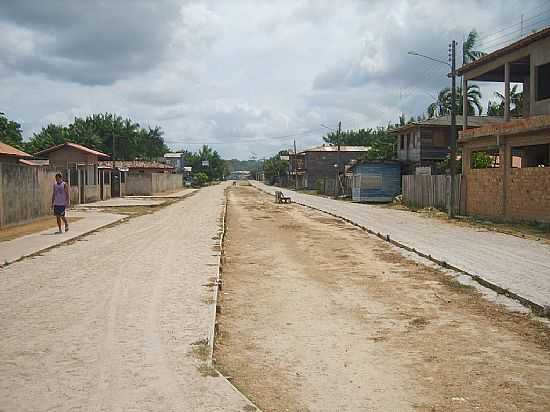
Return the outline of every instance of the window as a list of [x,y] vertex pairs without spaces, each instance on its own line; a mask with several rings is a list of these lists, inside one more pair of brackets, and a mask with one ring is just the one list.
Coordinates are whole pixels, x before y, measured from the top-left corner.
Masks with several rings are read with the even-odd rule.
[[111,172],[109,171],[104,171],[104,184],[110,184],[110,176]]
[[538,100],[550,99],[550,63],[546,64],[542,65],[536,67],[537,91],[536,96]]
[[535,145],[516,147],[512,147],[512,167],[515,168],[542,167],[550,167],[550,144],[543,144],[541,145]]
[[475,169],[500,168],[500,158],[498,150],[486,150],[484,151],[476,151],[471,153],[471,168]]
[[406,145],[408,149],[410,146],[410,134],[407,134],[406,139],[407,142]]
[[404,150],[404,135],[400,135],[400,150]]
[[125,183],[125,179],[126,173],[124,172],[120,172],[120,181],[121,183]]
[[75,167],[70,169],[70,186],[78,186],[78,169]]

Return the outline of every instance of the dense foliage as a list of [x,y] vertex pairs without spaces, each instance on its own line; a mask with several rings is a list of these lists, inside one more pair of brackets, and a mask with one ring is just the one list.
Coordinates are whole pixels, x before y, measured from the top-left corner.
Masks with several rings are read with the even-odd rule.
[[30,141],[24,144],[25,149],[31,153],[37,152],[51,146],[67,142],[77,143],[100,151],[112,156],[114,147],[116,159],[132,160],[137,159],[155,159],[162,156],[169,150],[164,142],[162,129],[158,126],[145,128],[128,118],[126,119],[110,113],[92,115],[85,118],[75,118],[73,122],[67,126],[51,124],[45,127],[39,132],[34,134]]
[[[194,176],[198,173],[203,173],[207,176],[209,181],[221,179],[228,174],[225,161],[220,157],[219,153],[208,146],[204,144],[198,152],[191,152],[183,150],[184,156],[184,161],[186,166],[191,166]],[[203,161],[208,161],[208,166],[203,166]]]
[[339,137],[336,132],[331,132],[322,138],[327,143],[335,145],[340,144],[340,145],[361,146],[367,146],[371,148],[366,153],[364,160],[391,160],[395,158],[395,137],[390,132],[390,128],[384,128],[380,127],[375,129],[370,128],[368,129],[348,130],[341,132]]
[[14,147],[22,149],[23,147],[23,142],[21,126],[20,124],[16,122],[9,119],[4,113],[0,112],[0,141]]

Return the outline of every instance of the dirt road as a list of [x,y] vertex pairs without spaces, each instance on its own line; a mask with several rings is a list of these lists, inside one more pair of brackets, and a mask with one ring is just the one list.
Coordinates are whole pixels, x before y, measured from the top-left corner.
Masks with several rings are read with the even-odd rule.
[[550,404],[550,330],[524,315],[514,314],[484,300],[471,288],[460,285],[439,271],[406,259],[387,244],[346,223],[297,205],[276,205],[271,198],[250,187],[230,188],[223,292],[221,296],[220,333],[216,345],[217,366],[264,411],[547,411]]
[[59,247],[33,259],[27,259],[0,270],[0,411],[241,411],[248,406],[227,383],[204,365],[205,341],[211,320],[213,288],[209,285],[216,274],[218,252],[214,251],[223,201],[223,186],[205,188],[192,197],[155,212],[88,236],[69,245]]

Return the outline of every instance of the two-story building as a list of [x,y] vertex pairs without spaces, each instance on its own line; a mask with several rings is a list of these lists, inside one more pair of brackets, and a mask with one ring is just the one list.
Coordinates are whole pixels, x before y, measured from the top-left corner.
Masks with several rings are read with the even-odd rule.
[[[458,134],[463,156],[463,178],[461,190],[461,207],[467,214],[477,215],[499,220],[533,221],[550,223],[550,26],[487,55],[458,69],[457,74],[463,77],[463,90],[467,89],[468,81],[504,83],[504,123],[471,128],[470,117],[465,117],[462,131]],[[512,82],[523,86],[523,118],[512,120],[510,106],[510,89]]]
[[[440,167],[440,163],[448,158],[449,153],[451,130],[451,116],[449,115],[415,122],[412,122],[391,131],[397,137],[397,158],[402,165],[403,174],[415,174],[417,167],[430,168],[432,174],[437,174],[446,172]],[[477,127],[502,122],[502,119],[498,117],[482,116],[469,116],[469,127]],[[459,115],[456,117],[457,127],[463,126],[463,117]]]
[[336,175],[338,171],[343,174],[346,168],[358,161],[366,158],[369,147],[365,146],[351,146],[322,144],[318,146],[303,150],[296,153],[292,150],[288,150],[289,156],[289,173],[291,177],[291,186],[296,178],[298,181],[298,188],[315,189],[321,179],[336,179]]

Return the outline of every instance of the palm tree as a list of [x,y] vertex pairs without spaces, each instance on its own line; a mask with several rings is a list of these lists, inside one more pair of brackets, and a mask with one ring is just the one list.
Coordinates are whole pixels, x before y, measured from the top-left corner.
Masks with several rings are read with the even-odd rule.
[[[452,95],[450,87],[446,87],[439,92],[437,101],[429,105],[427,109],[427,113],[430,118],[447,115],[451,113],[452,101]],[[482,114],[481,97],[481,93],[478,86],[474,84],[469,85],[467,90],[468,110],[468,114],[471,115]],[[455,109],[457,114],[461,115],[463,114],[462,95],[462,87],[457,87],[456,94]]]
[[479,33],[474,29],[469,32],[469,33],[466,39],[463,43],[463,65],[474,61],[484,56],[487,53],[474,49],[477,45],[479,38]]
[[[523,108],[523,92],[517,90],[518,86],[517,84],[511,88],[510,93],[510,102],[513,107],[510,111],[512,115],[518,116],[522,114]],[[501,101],[499,107],[502,107],[502,115],[504,115],[504,103],[505,99],[504,95],[499,92],[495,92],[495,96]]]

